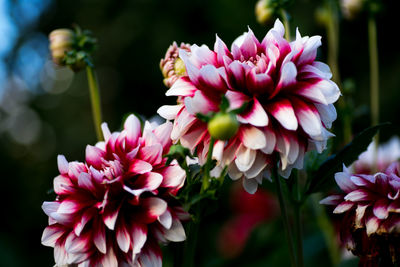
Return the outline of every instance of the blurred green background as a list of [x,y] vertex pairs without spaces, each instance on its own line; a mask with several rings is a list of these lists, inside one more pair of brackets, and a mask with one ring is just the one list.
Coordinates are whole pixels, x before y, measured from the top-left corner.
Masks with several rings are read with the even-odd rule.
[[[117,0],[0,0],[0,161],[1,171],[0,198],[3,215],[0,224],[0,266],[50,266],[54,265],[52,249],[40,244],[41,233],[47,224],[47,218],[41,209],[42,202],[55,199],[51,192],[53,178],[57,175],[56,155],[63,154],[69,160],[83,160],[85,146],[96,142],[92,121],[86,77],[84,73],[74,74],[66,69],[55,69],[49,57],[47,36],[52,29],[70,27],[75,23],[86,29],[90,29],[98,39],[99,45],[94,57],[101,88],[103,117],[113,131],[119,129],[123,116],[130,112],[136,112],[147,118],[154,116],[161,105],[174,103],[174,98],[166,98],[159,63],[169,45],[174,41],[213,46],[216,34],[228,44],[250,27],[261,40],[271,26],[262,26],[257,23],[254,14],[255,1],[241,0]],[[230,182],[228,182],[218,208],[218,213],[204,219],[207,223],[202,225],[197,257],[199,266],[288,266],[288,260],[281,222],[277,220],[259,226],[250,239],[251,241],[242,254],[232,261],[226,261],[218,251],[216,238],[223,222],[233,215],[228,203]],[[358,132],[370,125],[369,106],[369,78],[367,17],[365,12],[353,21],[340,20],[340,70],[342,79],[354,83],[354,92],[344,95],[354,103],[352,110],[354,132]],[[399,44],[396,39],[399,33],[399,1],[383,1],[383,8],[377,19],[381,86],[381,121],[390,121],[396,126],[400,125],[400,59]],[[292,17],[292,33],[297,26],[303,35],[321,35],[323,44],[319,51],[319,59],[326,62],[327,45],[325,29],[316,22],[314,12],[323,1],[311,0],[295,0],[289,11]],[[315,266],[326,261],[327,254],[321,233],[313,224],[306,225],[305,252],[307,266]],[[173,266],[171,252],[165,251],[166,266]],[[383,140],[389,138],[393,133],[385,132],[381,134]],[[340,125],[336,125],[335,133],[340,135]]]

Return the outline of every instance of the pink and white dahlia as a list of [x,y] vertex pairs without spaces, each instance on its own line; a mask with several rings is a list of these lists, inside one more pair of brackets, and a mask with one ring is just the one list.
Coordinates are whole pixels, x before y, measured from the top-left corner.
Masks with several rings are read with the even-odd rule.
[[171,136],[173,140],[197,152],[201,163],[206,158],[210,136],[207,130],[207,124],[196,117],[197,113],[206,114],[219,111],[219,107],[223,94],[230,101],[230,109],[237,109],[247,103],[247,108],[236,116],[241,125],[236,135],[227,142],[219,141],[215,142],[213,157],[218,160],[220,166],[229,165],[229,174],[232,179],[243,178],[243,185],[248,192],[255,192],[264,175],[268,176],[268,170],[277,162],[272,154],[279,153],[279,170],[281,175],[288,178],[292,168],[302,168],[304,155],[307,150],[316,149],[320,152],[325,148],[327,140],[332,134],[327,130],[336,118],[336,111],[333,105],[340,95],[338,87],[331,79],[332,75],[327,65],[316,60],[317,48],[321,45],[320,36],[302,37],[298,31],[295,41],[290,42],[284,39],[284,27],[280,21],[276,20],[275,24],[262,41],[258,41],[251,30],[236,39],[230,51],[223,41],[217,37],[213,51],[206,46],[192,45],[190,54],[180,49],[180,57],[185,64],[187,75],[179,78],[167,92],[167,96],[177,96],[184,99],[182,103],[172,106],[163,106],[157,111],[161,116],[169,120],[175,120]]
[[57,196],[55,201],[44,202],[42,208],[49,217],[49,226],[43,231],[42,244],[54,248],[54,255],[57,266],[76,264],[80,266],[161,266],[161,252],[158,242],[177,241],[185,241],[185,232],[180,220],[188,216],[175,201],[173,197],[184,183],[185,173],[176,163],[165,167],[166,159],[161,156],[168,152],[171,142],[169,137],[173,126],[170,122],[154,127],[146,121],[142,134],[139,120],[131,114],[126,120],[122,131],[111,133],[105,123],[102,126],[105,141],[97,143],[96,146],[87,145],[85,162],[67,162],[64,156],[58,156],[58,166],[60,174],[54,180],[54,190]]
[[[394,242],[399,245],[400,237],[400,162],[394,162],[383,172],[379,172],[373,175],[359,174],[351,174],[345,166],[342,172],[335,174],[335,180],[343,193],[330,196],[322,200],[321,204],[336,206],[333,213],[343,215],[340,227],[340,236],[342,241],[354,254],[359,255],[371,254],[375,253],[380,249],[390,249],[382,247],[381,240],[387,246]],[[400,252],[398,245],[396,246],[398,256]]]

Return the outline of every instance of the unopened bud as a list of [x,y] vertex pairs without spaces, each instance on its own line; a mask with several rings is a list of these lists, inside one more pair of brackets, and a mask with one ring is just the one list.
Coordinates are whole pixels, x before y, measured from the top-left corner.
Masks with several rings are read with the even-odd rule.
[[239,124],[237,120],[235,115],[230,113],[220,112],[215,115],[208,123],[208,130],[210,135],[214,138],[220,140],[228,140],[234,136],[237,132],[239,128]]
[[184,63],[179,57],[179,49],[183,49],[190,53],[190,45],[182,43],[179,47],[175,41],[168,49],[164,58],[160,62],[160,68],[164,77],[163,82],[168,88],[172,86],[179,77],[186,75],[186,71]]
[[52,57],[54,63],[58,65],[63,66],[65,65],[64,59],[66,52],[73,50],[73,46],[75,35],[73,31],[69,29],[57,29],[53,31],[49,34],[50,47],[49,45]]
[[350,20],[355,18],[361,11],[363,7],[363,4],[364,0],[340,0],[340,4],[343,15],[345,18]]
[[274,9],[271,5],[271,0],[259,0],[256,5],[255,9],[255,13],[257,21],[261,24],[266,24],[273,20]]

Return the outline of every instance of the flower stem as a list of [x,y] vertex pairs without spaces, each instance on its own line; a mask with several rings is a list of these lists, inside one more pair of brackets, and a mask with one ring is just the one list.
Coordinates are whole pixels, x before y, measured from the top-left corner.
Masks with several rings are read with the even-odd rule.
[[204,168],[204,173],[202,182],[202,186],[201,191],[202,193],[206,191],[208,189],[210,182],[210,177],[211,179],[210,173],[212,161],[212,156],[215,139],[212,137],[210,137],[210,142],[208,151],[207,158]]
[[[375,17],[371,14],[369,17],[368,22],[369,47],[370,69],[370,90],[371,112],[371,121],[372,125],[377,125],[379,122],[379,75],[378,58],[377,37],[377,33]],[[377,152],[379,140],[379,136],[377,134],[374,139],[375,143],[374,152],[374,169],[377,170]]]
[[321,199],[321,194],[319,193],[311,196],[311,206],[314,211],[316,219],[317,219],[317,223],[324,237],[326,245],[328,249],[329,255],[331,260],[332,266],[338,266],[340,262],[340,257],[341,259],[340,252],[338,246],[336,234],[333,226],[325,211],[319,202],[319,199]]
[[286,10],[282,8],[280,11],[283,22],[285,29],[285,39],[288,41],[290,41],[290,31],[289,16]]
[[294,207],[294,219],[295,227],[297,255],[297,263],[298,267],[304,267],[303,250],[302,234],[301,217],[301,210],[302,204],[301,200],[302,198],[300,195],[301,190],[300,189],[300,182],[299,177],[296,177],[295,186],[296,192],[296,199]]
[[284,227],[289,249],[289,254],[291,265],[294,267],[296,267],[296,261],[295,257],[294,244],[290,227],[286,204],[285,203],[282,189],[282,185],[280,179],[281,179],[278,173],[276,168],[274,168],[274,176],[280,207],[281,210]]
[[90,95],[92,110],[93,119],[97,138],[98,142],[103,140],[102,136],[101,125],[102,121],[101,114],[100,95],[98,82],[93,68],[87,65],[86,69],[88,81]]
[[184,267],[192,267],[194,266],[195,258],[195,252],[197,243],[197,239],[200,226],[200,222],[198,217],[198,220],[190,222],[188,225],[187,230],[187,239],[184,245],[184,251],[182,265]]
[[[328,64],[332,71],[332,80],[337,84],[339,88],[343,88],[341,82],[339,67],[339,23],[337,3],[336,1],[328,0],[326,4],[328,12],[326,27],[327,36],[328,42],[328,54],[327,58]],[[343,115],[341,119],[343,127],[343,140],[345,144],[349,143],[352,139],[352,135],[351,116],[347,111],[347,107],[346,98],[342,97],[338,100],[338,105],[340,110],[343,111]]]

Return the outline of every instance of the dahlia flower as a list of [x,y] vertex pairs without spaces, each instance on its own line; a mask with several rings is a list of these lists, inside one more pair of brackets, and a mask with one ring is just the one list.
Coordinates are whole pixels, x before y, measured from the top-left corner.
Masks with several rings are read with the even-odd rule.
[[160,68],[164,77],[163,83],[169,88],[170,88],[180,76],[186,75],[184,65],[182,61],[179,57],[179,49],[182,49],[190,53],[190,44],[181,43],[179,47],[175,41],[168,49],[164,58],[160,62]]
[[[382,254],[384,250],[390,251],[391,242],[399,243],[400,225],[400,162],[394,162],[383,172],[379,172],[373,175],[359,174],[351,174],[345,166],[342,172],[335,174],[335,180],[344,193],[333,195],[321,200],[320,204],[332,205],[336,206],[333,213],[343,215],[340,227],[340,236],[343,243],[356,255],[361,256],[377,254]],[[396,253],[400,252],[397,244]],[[385,245],[380,244],[382,240]]]
[[54,255],[57,266],[76,264],[80,266],[161,266],[161,251],[158,242],[183,241],[186,235],[180,221],[188,216],[178,204],[174,201],[173,197],[184,183],[185,173],[176,163],[165,167],[166,159],[161,156],[169,150],[171,142],[169,137],[173,126],[170,122],[154,127],[146,121],[142,134],[139,120],[131,114],[126,120],[122,131],[111,133],[105,123],[102,126],[105,141],[97,143],[96,146],[87,145],[85,162],[67,162],[64,156],[58,156],[58,167],[60,174],[54,180],[54,190],[57,196],[55,201],[44,202],[42,208],[49,217],[49,226],[43,231],[42,244],[54,248]]
[[206,46],[191,45],[191,53],[181,49],[178,54],[185,64],[187,75],[179,78],[167,92],[167,96],[177,96],[184,100],[173,106],[162,106],[157,112],[163,117],[174,122],[171,138],[194,151],[196,150],[201,164],[205,161],[211,137],[207,131],[207,124],[196,117],[197,113],[206,114],[219,111],[219,107],[223,94],[229,101],[231,110],[247,105],[246,109],[236,116],[241,125],[236,135],[227,142],[219,140],[214,145],[213,156],[218,162],[219,166],[229,165],[229,174],[232,179],[242,179],[245,190],[254,194],[264,175],[269,176],[269,169],[277,163],[273,154],[279,153],[279,171],[282,176],[289,177],[292,168],[302,168],[304,155],[307,150],[316,149],[320,152],[325,148],[327,140],[332,134],[327,130],[336,118],[336,112],[333,104],[341,94],[338,87],[331,79],[332,75],[328,66],[321,62],[315,61],[317,50],[321,43],[319,36],[302,37],[298,31],[295,41],[290,42],[284,39],[284,27],[280,21],[276,20],[275,24],[262,41],[258,41],[251,30],[236,39],[230,51],[223,41],[217,37],[213,51]]
[[397,136],[393,136],[387,143],[381,144],[378,146],[376,158],[374,154],[375,152],[375,145],[374,141],[368,146],[367,151],[363,152],[359,157],[357,161],[352,164],[352,169],[353,167],[355,173],[361,173],[370,174],[372,170],[374,165],[374,161],[377,160],[376,166],[378,171],[384,171],[391,163],[400,159],[400,140]]

